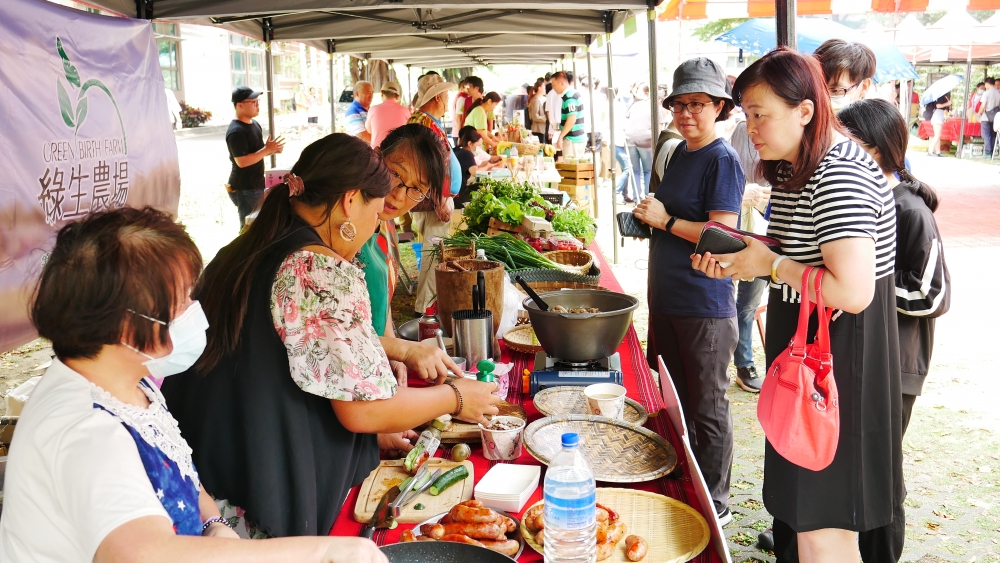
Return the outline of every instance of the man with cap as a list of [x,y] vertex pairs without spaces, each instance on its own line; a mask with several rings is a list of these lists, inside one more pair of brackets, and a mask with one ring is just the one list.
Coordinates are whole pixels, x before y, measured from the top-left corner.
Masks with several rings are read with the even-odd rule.
[[240,86],[233,91],[231,100],[235,108],[236,117],[229,126],[226,135],[226,139],[232,167],[227,188],[230,198],[237,207],[241,228],[244,224],[245,219],[254,209],[265,191],[264,178],[265,167],[264,162],[265,157],[282,152],[285,142],[282,137],[274,138],[272,134],[264,142],[261,127],[253,118],[259,114],[259,92],[245,86]]
[[398,103],[402,89],[396,81],[388,81],[383,84],[381,91],[383,102],[369,109],[365,126],[366,130],[371,136],[371,146],[378,147],[391,130],[406,124],[411,114],[407,108]]
[[434,275],[434,269],[438,262],[429,251],[433,248],[432,237],[445,237],[449,235],[451,216],[454,209],[453,197],[459,193],[461,185],[461,169],[457,159],[450,147],[442,120],[448,106],[448,92],[458,88],[455,84],[447,82],[440,75],[430,74],[418,79],[418,91],[415,105],[418,109],[414,111],[407,123],[417,123],[429,128],[437,134],[448,151],[450,158],[449,176],[446,180],[446,187],[440,202],[428,197],[411,210],[414,230],[419,234],[426,250],[422,259],[414,305],[415,313],[424,313],[436,294],[436,281]]
[[367,118],[367,113],[373,99],[374,91],[373,86],[370,82],[364,81],[360,81],[355,84],[353,92],[354,96],[354,100],[345,113],[345,132],[350,135],[355,136],[367,142],[371,142],[371,135],[366,129],[365,125]]

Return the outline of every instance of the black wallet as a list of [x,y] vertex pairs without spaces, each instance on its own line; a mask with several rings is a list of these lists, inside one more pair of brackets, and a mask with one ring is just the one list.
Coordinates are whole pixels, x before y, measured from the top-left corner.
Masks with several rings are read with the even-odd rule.
[[755,238],[771,248],[780,249],[780,242],[775,239],[731,228],[716,222],[710,221],[704,226],[695,249],[695,254],[702,254],[709,252],[716,255],[736,253],[746,248],[746,244],[743,240],[744,236]]
[[639,238],[644,239],[651,238],[651,228],[647,225],[639,220],[630,212],[619,212],[616,218],[619,230],[619,235],[622,237]]

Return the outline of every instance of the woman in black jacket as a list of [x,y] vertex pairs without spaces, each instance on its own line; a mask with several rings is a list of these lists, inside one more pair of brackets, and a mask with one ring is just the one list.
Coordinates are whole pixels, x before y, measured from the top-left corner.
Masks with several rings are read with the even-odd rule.
[[[938,206],[938,197],[932,188],[913,177],[904,165],[908,136],[906,125],[896,108],[885,100],[867,99],[850,105],[838,114],[840,121],[879,165],[893,190],[897,228],[895,268],[896,301],[902,386],[902,431],[906,431],[916,398],[921,392],[931,359],[936,317],[946,313],[950,305],[950,278],[945,262],[941,237],[933,215]],[[898,561],[903,547],[905,516],[901,505],[895,508],[893,523],[858,535],[864,561]]]

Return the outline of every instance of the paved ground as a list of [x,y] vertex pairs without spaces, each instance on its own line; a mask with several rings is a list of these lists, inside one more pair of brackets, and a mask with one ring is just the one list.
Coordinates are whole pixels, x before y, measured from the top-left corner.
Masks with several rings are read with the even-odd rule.
[[[1000,167],[946,158],[934,159],[915,153],[910,155],[917,175],[938,189],[943,201],[937,216],[943,234],[954,288],[951,312],[939,320],[935,354],[930,378],[914,411],[914,418],[904,443],[906,477],[909,490],[905,561],[965,561],[1000,562],[1000,454],[997,437],[1000,432],[1000,410],[994,405],[1000,393],[1000,381],[993,370],[992,346],[997,346],[1000,306],[992,291],[1000,271]],[[178,140],[182,185],[180,215],[208,261],[237,231],[237,212],[222,189],[229,172],[222,130],[182,133]],[[767,526],[769,518],[761,503],[763,437],[755,418],[756,397],[732,387],[729,393],[733,408],[737,453],[733,471],[734,522],[726,530],[735,561],[773,561],[773,557],[754,548],[757,532]],[[612,267],[627,292],[645,300],[647,245],[629,240],[619,250],[619,263]],[[30,376],[33,369],[49,357],[50,348],[34,342],[20,350],[0,356],[0,393]],[[599,242],[610,260],[613,255],[610,188],[601,189]],[[290,166],[314,132],[291,132],[285,153],[279,157],[279,166]],[[644,335],[648,315],[642,306],[635,316],[638,333]],[[763,369],[763,359],[758,348],[758,366]]]

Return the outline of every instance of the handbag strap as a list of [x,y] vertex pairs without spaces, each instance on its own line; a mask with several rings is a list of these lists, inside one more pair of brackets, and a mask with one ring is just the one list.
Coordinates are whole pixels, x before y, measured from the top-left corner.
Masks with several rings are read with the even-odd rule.
[[811,304],[808,297],[808,290],[809,276],[815,268],[807,266],[804,271],[802,280],[800,308],[797,329],[794,335],[790,347],[794,356],[805,357],[805,352],[809,317],[811,313]]
[[817,309],[818,325],[816,341],[818,348],[819,359],[821,363],[821,368],[819,371],[818,378],[821,382],[832,369],[832,362],[831,345],[829,331],[829,325],[830,319],[829,310],[824,306],[824,302],[822,294],[822,280],[826,271],[826,268],[818,268],[818,272],[814,283],[817,297]]

